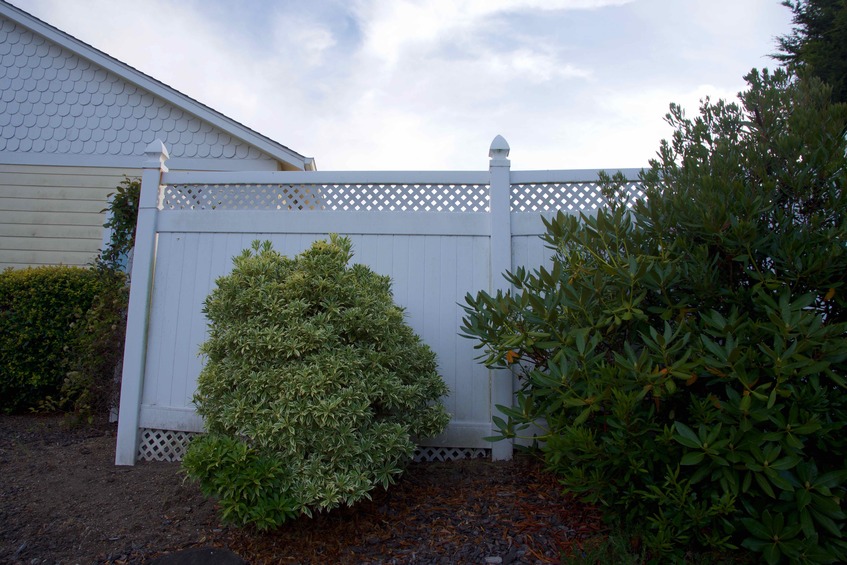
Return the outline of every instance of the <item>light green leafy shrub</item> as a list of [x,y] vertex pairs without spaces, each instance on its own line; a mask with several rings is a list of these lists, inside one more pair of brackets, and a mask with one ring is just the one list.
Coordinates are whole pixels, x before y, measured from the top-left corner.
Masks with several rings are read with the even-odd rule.
[[240,524],[251,524],[261,529],[276,527],[291,517],[351,504],[367,496],[376,485],[391,485],[414,453],[415,439],[439,434],[448,423],[448,415],[438,400],[448,392],[436,369],[435,355],[405,323],[403,310],[394,304],[388,279],[359,264],[347,265],[352,257],[350,240],[335,235],[291,259],[258,242],[234,260],[234,271],[220,279],[204,305],[209,322],[209,337],[201,350],[209,359],[199,378],[195,402],[209,433],[193,440],[182,463],[190,476],[198,480],[205,494],[219,498],[224,519]]
[[688,549],[730,550],[744,546],[768,561],[845,562],[846,557],[844,500],[847,475],[845,377],[847,370],[847,167],[845,133],[847,107],[830,105],[828,89],[816,81],[798,81],[780,71],[773,74],[751,72],[741,105],[705,102],[696,118],[688,120],[676,106],[668,117],[676,132],[643,175],[648,195],[630,207],[626,202],[621,177],[602,176],[601,183],[610,206],[591,217],[558,216],[546,221],[545,242],[556,252],[551,265],[529,272],[521,268],[507,275],[514,292],[468,296],[463,333],[478,340],[487,366],[512,367],[522,378],[515,407],[502,407],[508,419],[498,420],[503,438],[526,433],[531,423],[542,423],[544,458],[569,491],[605,509],[609,518],[639,529],[649,555],[680,559]]
[[48,405],[53,406],[52,397],[64,396],[72,404],[92,391],[79,383],[71,384],[63,394],[61,388],[69,371],[82,368],[83,359],[101,357],[102,350],[83,352],[77,347],[82,344],[81,333],[95,321],[98,315],[106,313],[101,306],[92,311],[92,306],[123,291],[125,279],[122,274],[104,270],[62,266],[22,269],[8,269],[0,274],[0,409],[6,412],[19,411],[38,407],[46,398]]

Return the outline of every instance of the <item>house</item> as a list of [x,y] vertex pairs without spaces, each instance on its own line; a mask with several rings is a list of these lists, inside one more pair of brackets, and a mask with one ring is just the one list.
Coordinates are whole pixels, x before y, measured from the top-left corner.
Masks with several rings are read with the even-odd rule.
[[314,170],[314,161],[262,135],[17,8],[0,0],[0,269],[50,264],[84,265],[93,260],[102,244],[107,197],[125,176],[139,176],[146,146],[157,138],[165,142],[171,155],[168,165],[171,170]]

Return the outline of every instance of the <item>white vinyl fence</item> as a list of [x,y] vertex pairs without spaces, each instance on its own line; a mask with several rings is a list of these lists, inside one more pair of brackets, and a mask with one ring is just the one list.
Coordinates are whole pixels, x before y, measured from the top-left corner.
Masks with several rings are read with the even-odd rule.
[[[167,172],[167,151],[159,140],[149,146],[143,175],[130,300],[115,464],[132,465],[137,459],[179,460],[190,436],[204,429],[191,401],[204,360],[197,353],[207,334],[202,305],[217,278],[231,271],[233,257],[256,240],[270,240],[278,251],[293,256],[333,232],[351,237],[355,261],[392,278],[395,301],[406,308],[409,324],[437,354],[440,371],[451,392],[444,402],[453,419],[442,436],[423,441],[417,456],[424,459],[446,459],[490,454],[495,459],[510,459],[513,446],[507,441],[488,443],[496,404],[510,405],[513,397],[513,380],[508,371],[489,371],[475,360],[474,342],[458,336],[465,294],[508,289],[502,273],[520,265],[536,267],[550,257],[538,236],[544,232],[540,215],[558,210],[589,213],[604,203],[597,185],[597,170],[511,172],[508,143],[499,135],[490,146],[490,170],[475,172]],[[641,193],[636,170],[625,170],[633,194]]]

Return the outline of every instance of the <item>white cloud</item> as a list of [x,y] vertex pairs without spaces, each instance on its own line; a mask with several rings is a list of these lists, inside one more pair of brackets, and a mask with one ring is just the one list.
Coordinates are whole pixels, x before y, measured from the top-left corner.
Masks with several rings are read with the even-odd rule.
[[362,2],[357,5],[356,12],[363,25],[365,38],[364,53],[391,65],[396,64],[406,51],[412,49],[430,48],[445,38],[465,37],[476,33],[490,23],[490,19],[493,15],[530,10],[555,11],[594,9],[603,7],[624,5],[634,0],[513,0],[501,1],[479,0],[394,0],[390,3],[378,2]]
[[272,26],[271,56],[275,55],[280,58],[285,58],[298,64],[313,67],[319,66],[325,62],[328,50],[336,46],[337,42],[332,32],[327,26],[300,16],[294,16],[282,13],[274,13],[271,18]]
[[521,48],[504,55],[496,54],[483,61],[490,67],[492,72],[505,75],[511,75],[507,78],[511,81],[527,79],[534,83],[546,82],[555,78],[586,78],[590,76],[591,72],[568,63],[564,63],[556,57],[554,53],[533,50],[528,48]]

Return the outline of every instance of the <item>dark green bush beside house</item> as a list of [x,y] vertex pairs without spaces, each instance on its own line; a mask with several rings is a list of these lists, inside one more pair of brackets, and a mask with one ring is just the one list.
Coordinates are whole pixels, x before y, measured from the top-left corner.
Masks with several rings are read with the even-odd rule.
[[287,258],[259,241],[234,260],[234,271],[220,279],[204,305],[209,322],[209,338],[201,348],[208,360],[199,378],[195,402],[209,433],[193,440],[182,463],[190,476],[198,479],[205,494],[218,498],[224,520],[261,529],[274,528],[292,517],[356,503],[378,485],[391,485],[415,452],[415,439],[439,434],[450,420],[439,400],[448,390],[436,370],[435,354],[406,325],[403,310],[394,304],[388,279],[361,265],[347,265],[352,257],[350,240],[333,235],[329,241],[319,241],[296,258]]
[[513,292],[468,296],[462,333],[477,340],[487,366],[512,368],[521,378],[516,406],[502,408],[509,418],[499,421],[502,437],[515,437],[540,421],[545,431],[539,438],[547,463],[569,491],[603,508],[609,519],[636,529],[649,555],[662,559],[683,558],[688,550],[721,551],[746,548],[769,562],[842,562],[846,560],[844,499],[847,476],[845,377],[847,373],[847,143],[842,136],[847,119],[847,106],[830,104],[829,88],[816,80],[800,81],[782,72],[751,72],[741,105],[705,102],[693,120],[673,105],[668,120],[676,131],[643,175],[647,196],[628,208],[620,179],[604,176],[601,180],[609,206],[592,217],[557,216],[546,221],[545,242],[556,252],[551,265],[529,272],[521,268],[507,274]]
[[67,347],[68,355],[68,370],[58,396],[49,398],[40,406],[68,412],[72,419],[91,422],[96,415],[104,415],[118,408],[125,338],[129,291],[127,276],[122,272],[106,268],[99,263],[96,270],[104,284],[90,306],[74,325],[74,331]]
[[[96,378],[89,370],[90,358],[102,359],[103,349],[91,342],[95,331],[112,335],[122,331],[118,320],[109,319],[105,329],[98,324],[98,317],[113,306],[112,301],[123,301],[125,276],[107,270],[60,266],[22,269],[8,269],[0,273],[0,407],[5,413],[37,408],[50,396],[55,406],[63,396],[73,405],[84,395],[82,402],[91,405],[90,386]],[[71,377],[70,387],[63,390],[69,371],[86,369],[84,376]],[[107,380],[111,383],[114,366],[109,366]],[[122,312],[120,304],[115,310]]]

